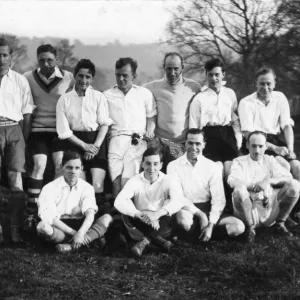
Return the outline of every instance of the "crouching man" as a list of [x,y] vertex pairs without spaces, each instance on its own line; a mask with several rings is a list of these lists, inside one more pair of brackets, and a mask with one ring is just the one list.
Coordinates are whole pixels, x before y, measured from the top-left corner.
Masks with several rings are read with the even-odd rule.
[[254,131],[248,135],[247,144],[249,151],[248,155],[239,157],[234,159],[228,181],[229,185],[234,188],[233,199],[234,215],[243,220],[246,226],[246,241],[250,243],[254,242],[256,233],[255,228],[262,226],[270,226],[274,224],[274,229],[276,233],[288,237],[293,235],[286,227],[285,222],[299,197],[299,182],[293,179],[291,174],[285,168],[281,166],[273,156],[269,156],[264,154],[267,148],[267,138],[266,134],[260,131]]
[[[62,160],[62,169],[63,175],[45,186],[42,190],[38,200],[39,209],[38,213],[41,220],[37,227],[39,235],[45,236],[46,240],[55,244],[68,243],[70,247],[64,247],[70,250],[75,250],[84,245],[87,246],[94,240],[103,237],[112,221],[112,217],[108,214],[98,217],[96,214],[98,209],[96,204],[94,188],[88,183],[79,177],[82,171],[82,160],[80,155],[76,152],[69,151],[64,153]],[[58,251],[63,248],[58,246]]]
[[172,232],[171,220],[171,216],[181,209],[181,205],[177,198],[180,192],[177,187],[175,182],[172,177],[161,172],[162,164],[162,155],[158,149],[150,147],[143,154],[142,162],[143,172],[131,178],[125,185],[123,189],[116,198],[114,205],[123,215],[124,224],[130,236],[135,240],[139,240],[132,248],[132,253],[140,258],[146,246],[152,242],[163,249],[167,252],[171,252],[172,242],[165,240],[170,237]]
[[187,131],[185,146],[186,150],[185,154],[169,164],[167,168],[167,174],[173,175],[176,183],[184,197],[179,197],[182,201],[183,208],[176,214],[176,218],[178,230],[178,234],[187,240],[194,241],[198,239],[205,242],[209,241],[213,236],[220,238],[229,236],[234,237],[243,233],[245,228],[244,224],[238,219],[230,215],[222,214],[226,203],[225,199],[222,174],[221,168],[213,161],[203,156],[202,152],[206,144],[204,131],[196,128],[192,128]]

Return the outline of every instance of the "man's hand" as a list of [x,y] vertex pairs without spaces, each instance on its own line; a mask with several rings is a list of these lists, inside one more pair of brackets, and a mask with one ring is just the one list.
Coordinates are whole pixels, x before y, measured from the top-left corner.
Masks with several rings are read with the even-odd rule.
[[267,190],[268,187],[269,189],[270,185],[269,180],[267,179],[265,179],[257,183],[253,186],[253,191],[256,193],[263,191],[263,192]]
[[274,152],[278,155],[282,156],[283,157],[287,156],[289,153],[288,149],[286,148],[288,147],[284,147],[276,146],[274,148]]
[[209,223],[202,231],[200,234],[199,239],[200,241],[207,242],[211,239],[212,234],[214,225],[213,223]]
[[155,134],[154,135],[154,130],[150,130],[145,133],[145,137],[151,140],[154,138]]
[[79,231],[73,236],[72,241],[72,245],[73,249],[77,250],[78,249],[84,244],[85,240],[85,235]]
[[85,160],[89,160],[93,159],[95,155],[89,152],[85,152],[83,157]]
[[99,152],[99,148],[93,144],[85,144],[83,150],[86,152],[88,152],[94,155],[95,155]]
[[288,159],[292,159],[290,160],[296,159],[296,155],[293,150],[288,150],[289,153],[288,154],[286,157]]
[[160,216],[157,212],[149,211],[144,211],[143,213],[145,217],[145,219],[149,220],[150,222],[157,221],[160,217]]
[[200,227],[200,231],[201,233],[203,229],[208,226],[209,222],[207,217],[205,213],[200,210],[196,212],[195,215],[199,220]]

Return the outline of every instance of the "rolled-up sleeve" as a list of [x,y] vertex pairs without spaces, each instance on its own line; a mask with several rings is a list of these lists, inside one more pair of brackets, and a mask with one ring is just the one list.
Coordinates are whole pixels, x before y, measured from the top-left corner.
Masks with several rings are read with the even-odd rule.
[[151,118],[157,115],[157,111],[156,102],[151,91],[146,88],[145,87],[146,99],[145,105],[146,107],[146,116],[147,118]]
[[22,87],[22,96],[21,94],[22,100],[22,113],[23,115],[28,114],[32,114],[34,110],[36,107],[33,102],[32,94],[31,91],[30,86],[26,78],[24,76],[24,80],[22,82],[23,86]]
[[234,159],[231,167],[229,176],[228,177],[228,183],[231,188],[234,188],[242,182],[247,185],[249,184],[247,183],[245,183],[245,175],[244,177],[245,172],[244,172],[242,164],[240,163],[238,159]]
[[189,128],[200,128],[201,126],[201,102],[199,101],[197,96],[195,96],[190,106],[189,115]]
[[287,99],[283,93],[280,93],[280,103],[279,101],[280,109],[280,125],[281,129],[284,129],[286,126],[291,125],[290,116],[290,109],[289,104]]
[[69,138],[73,135],[73,131],[70,128],[68,120],[66,115],[65,102],[64,96],[63,96],[59,98],[56,108],[56,128],[58,135],[59,139],[65,139]]
[[81,211],[84,216],[87,211],[87,210],[92,209],[95,211],[95,214],[98,210],[98,208],[96,204],[95,193],[94,188],[91,186],[87,186],[84,188],[84,192],[82,196],[81,207]]
[[254,109],[255,109],[253,105],[246,100],[242,99],[240,103],[239,102],[238,113],[239,117],[241,126],[241,130],[244,131],[252,132],[255,131],[254,122],[254,113],[255,113]]
[[106,97],[102,94],[100,94],[99,99],[99,104],[97,108],[97,121],[100,126],[105,125],[109,126],[112,125],[113,122],[109,115],[108,103]]

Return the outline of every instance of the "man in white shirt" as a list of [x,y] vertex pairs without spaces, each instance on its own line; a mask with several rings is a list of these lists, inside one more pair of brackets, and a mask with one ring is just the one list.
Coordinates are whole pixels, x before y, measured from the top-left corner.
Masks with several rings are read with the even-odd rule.
[[193,98],[201,89],[200,85],[196,81],[187,78],[183,76],[184,65],[183,58],[178,52],[170,52],[165,54],[163,62],[164,78],[159,79],[143,85],[153,93],[157,106],[157,125],[155,131],[155,138],[150,142],[151,146],[159,148],[162,151],[164,160],[162,170],[165,171],[168,163],[182,155],[185,150],[185,136],[189,126],[189,108]]
[[216,227],[216,234],[220,235],[237,236],[243,233],[245,228],[243,223],[238,219],[232,216],[222,214],[225,206],[225,198],[223,184],[222,172],[219,166],[214,162],[204,157],[202,153],[205,146],[205,136],[203,131],[197,128],[193,128],[188,130],[186,138],[186,153],[168,165],[167,169],[167,173],[175,177],[177,185],[181,187],[182,201],[183,208],[176,214],[176,220],[179,228],[184,231],[183,236],[193,240],[196,238],[206,242],[211,239],[214,227]]
[[[169,253],[171,249],[171,242],[164,240],[170,237],[171,233],[171,216],[182,208],[180,199],[178,199],[180,191],[174,180],[171,176],[165,174],[160,171],[162,167],[162,154],[158,149],[150,147],[144,152],[142,166],[145,171],[131,178],[126,184],[115,200],[115,206],[117,210],[123,214],[124,223],[131,237],[135,239],[141,238],[132,248],[132,252],[137,256],[141,256],[144,248],[152,242],[163,248]],[[134,232],[134,227],[138,229],[139,233]]]
[[115,198],[129,178],[139,173],[140,165],[143,152],[147,149],[147,144],[143,137],[150,139],[154,138],[154,132],[156,121],[156,105],[152,94],[148,89],[133,84],[134,79],[136,78],[137,62],[131,58],[121,58],[116,62],[115,71],[117,84],[111,89],[104,92],[108,102],[109,113],[113,123],[110,129],[109,139],[108,160],[108,166],[113,186],[113,198]]
[[[294,151],[294,132],[291,124],[289,104],[284,94],[274,90],[276,82],[276,77],[274,71],[270,68],[263,67],[256,72],[256,85],[257,91],[241,100],[238,109],[242,131],[246,139],[250,133],[257,130],[265,132],[267,135],[267,149],[266,154],[276,156],[276,159],[284,166],[288,169],[291,169],[291,172],[294,178],[300,181],[300,163],[296,158]],[[280,140],[279,135],[281,131],[283,131],[284,137],[284,142]]]
[[[34,108],[30,87],[25,77],[10,69],[13,50],[8,41],[4,38],[0,38],[0,167],[5,166],[8,173],[8,180],[9,188],[13,191],[23,192],[23,188],[21,172],[24,172],[25,158],[25,143],[29,136],[31,125],[31,119]],[[24,197],[12,197],[9,202],[8,215],[10,223],[10,230],[12,242],[21,242],[20,230],[23,225]]]
[[66,151],[62,159],[62,169],[63,175],[45,186],[42,190],[38,200],[38,204],[39,208],[38,213],[41,220],[37,227],[38,234],[43,236],[49,241],[55,244],[67,243],[71,243],[70,250],[75,250],[84,245],[88,245],[92,241],[103,237],[112,221],[112,217],[107,214],[95,218],[98,209],[96,203],[94,189],[90,184],[79,178],[82,170],[82,161],[81,156],[76,152]]
[[204,131],[206,140],[206,145],[203,151],[204,156],[224,166],[224,175],[226,181],[227,179],[233,159],[238,156],[238,152],[242,145],[242,134],[239,119],[237,115],[237,99],[235,93],[232,89],[223,86],[222,81],[225,75],[225,67],[223,63],[220,59],[211,59],[205,63],[206,76],[208,80],[208,88],[195,96],[191,104],[190,109],[189,128],[199,128]]
[[294,180],[291,175],[285,168],[281,166],[273,156],[265,155],[267,147],[266,134],[260,131],[254,131],[248,135],[247,144],[250,154],[236,158],[233,162],[228,180],[229,185],[234,188],[233,199],[234,215],[243,220],[246,226],[246,240],[251,244],[255,239],[255,228],[262,226],[270,226],[275,223],[274,228],[277,233],[286,236],[293,236],[286,227],[285,222],[298,199],[300,186],[298,181]]
[[[84,170],[82,174],[82,178],[86,178],[86,171],[90,171],[93,186],[95,190],[97,204],[102,207],[105,201],[104,188],[104,183],[107,167],[106,148],[106,135],[109,127],[112,121],[109,117],[107,101],[105,97],[101,92],[94,90],[91,86],[95,73],[95,66],[89,59],[82,59],[77,64],[74,71],[75,84],[74,89],[60,97],[57,103],[56,114],[56,126],[58,137],[53,141],[52,148],[57,157],[62,157],[63,151],[70,150],[77,151],[83,156]],[[61,159],[57,159],[56,164],[60,163]]]

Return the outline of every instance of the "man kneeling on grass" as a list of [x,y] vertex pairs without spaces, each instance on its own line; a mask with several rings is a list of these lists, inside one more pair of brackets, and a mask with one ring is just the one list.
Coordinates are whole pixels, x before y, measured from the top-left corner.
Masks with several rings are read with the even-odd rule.
[[293,179],[288,170],[281,166],[273,156],[265,155],[267,147],[267,138],[266,134],[260,131],[254,131],[248,135],[247,142],[247,146],[250,154],[234,159],[228,181],[229,185],[234,188],[233,199],[234,215],[244,221],[246,228],[246,241],[250,243],[254,242],[256,233],[255,228],[262,226],[270,226],[274,223],[274,229],[276,233],[287,237],[292,236],[292,233],[286,228],[285,223],[291,211],[295,205],[299,197],[299,182]]
[[[38,213],[41,220],[37,227],[39,235],[45,236],[47,241],[53,242],[54,244],[69,243],[69,250],[75,250],[84,245],[87,246],[94,240],[103,237],[108,227],[112,221],[112,217],[108,214],[98,217],[96,214],[98,209],[96,204],[94,187],[79,177],[82,170],[82,161],[81,156],[76,152],[68,151],[64,153],[62,160],[62,169],[63,175],[45,186],[42,190],[38,200],[39,209]],[[63,247],[58,246],[57,251]]]
[[152,242],[169,253],[173,244],[165,239],[171,236],[172,229],[171,224],[171,215],[175,213],[181,209],[180,201],[178,201],[179,190],[172,177],[161,172],[162,164],[162,155],[158,149],[150,147],[143,154],[142,162],[143,172],[131,178],[125,185],[123,189],[116,198],[114,205],[123,215],[124,224],[130,236],[134,239],[139,240],[132,248],[132,253],[136,256],[140,257],[146,246]]

